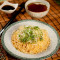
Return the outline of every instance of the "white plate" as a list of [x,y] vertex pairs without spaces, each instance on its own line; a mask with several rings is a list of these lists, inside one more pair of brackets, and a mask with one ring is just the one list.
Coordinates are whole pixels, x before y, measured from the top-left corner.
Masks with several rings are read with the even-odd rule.
[[[41,59],[46,58],[53,55],[58,49],[59,45],[59,36],[56,30],[51,26],[46,23],[40,21],[34,20],[21,20],[23,21],[19,21],[12,24],[6,28],[2,35],[1,41],[4,48],[9,54],[17,58],[29,59],[27,60],[32,59],[36,60],[35,59],[37,60],[39,57]],[[43,29],[47,30],[51,41],[50,45],[46,51],[36,54],[32,55],[31,54],[27,54],[20,52],[14,48],[11,42],[11,36],[13,32],[13,31],[18,29],[18,27],[22,26],[23,25],[30,26],[28,25],[38,26]]]

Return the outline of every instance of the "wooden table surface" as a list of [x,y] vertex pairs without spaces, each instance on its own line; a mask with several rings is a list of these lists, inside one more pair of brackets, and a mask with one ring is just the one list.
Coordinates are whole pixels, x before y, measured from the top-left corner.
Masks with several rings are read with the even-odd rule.
[[[15,19],[14,21],[18,21],[26,19],[32,19],[37,20],[48,23],[50,25],[55,28],[59,35],[60,37],[60,6],[59,6],[52,0],[47,0],[50,4],[51,5],[50,8],[49,13],[45,16],[42,18],[36,19],[38,18],[34,18],[29,15],[25,12],[24,14],[20,13],[19,14]],[[10,19],[13,15],[14,14],[7,14],[1,11],[0,12],[0,31]],[[1,42],[1,36],[0,39],[0,60],[19,60],[21,59],[17,59],[9,55],[3,48]],[[56,60],[60,59],[60,47],[59,50],[52,56],[48,58],[42,60]],[[28,1],[26,0],[8,0],[8,1],[14,3],[18,3],[20,4],[24,1]],[[37,1],[38,1],[39,0],[37,0]],[[1,4],[1,3],[0,2],[0,4]],[[15,13],[15,12],[14,11],[14,13]]]

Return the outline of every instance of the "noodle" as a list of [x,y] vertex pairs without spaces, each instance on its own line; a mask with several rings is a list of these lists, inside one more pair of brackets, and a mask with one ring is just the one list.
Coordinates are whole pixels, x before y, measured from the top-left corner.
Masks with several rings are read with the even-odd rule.
[[[27,41],[26,41],[22,39],[23,38],[26,36],[24,35],[25,33],[22,32],[25,31],[25,28],[24,28],[25,26],[22,26],[18,28],[16,31],[13,32],[11,40],[13,45],[17,50],[19,50],[20,52],[23,52],[23,53],[28,53],[28,54],[36,54],[45,51],[48,47],[50,43],[50,39],[46,30],[42,29],[39,28],[39,29],[36,28],[38,30],[33,29],[33,34],[32,34],[33,37],[33,34],[37,35],[36,37],[34,36],[34,39],[33,40],[31,40],[32,38],[28,40],[28,38],[27,38]],[[20,38],[20,35],[22,38]],[[41,33],[43,33],[42,35]],[[30,37],[30,35],[29,36]],[[43,36],[41,37],[41,36]],[[32,27],[33,28],[33,27]],[[30,29],[30,28],[29,28]],[[40,30],[41,30],[41,31]],[[40,35],[39,34],[40,34]],[[39,36],[40,36],[40,37]],[[40,38],[40,39],[39,39]],[[35,39],[36,39],[36,40]]]

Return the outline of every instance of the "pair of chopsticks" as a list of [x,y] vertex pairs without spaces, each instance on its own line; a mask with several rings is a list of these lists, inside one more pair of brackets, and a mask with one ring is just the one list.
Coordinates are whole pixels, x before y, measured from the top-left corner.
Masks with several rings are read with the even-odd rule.
[[0,32],[0,37],[1,35],[6,28],[11,24],[16,17],[21,11],[24,7],[25,3],[25,2],[22,3],[18,6],[21,7],[18,11],[17,10],[11,19],[9,20],[11,21],[7,21],[9,22],[4,26]]

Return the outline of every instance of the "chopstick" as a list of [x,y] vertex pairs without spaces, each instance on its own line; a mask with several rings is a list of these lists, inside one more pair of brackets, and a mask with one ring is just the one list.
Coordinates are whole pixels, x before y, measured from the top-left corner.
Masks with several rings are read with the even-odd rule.
[[0,37],[1,35],[6,28],[11,24],[16,17],[21,11],[24,7],[25,3],[24,1],[23,3],[20,3],[22,4],[18,6],[21,7],[18,11],[16,11],[12,18],[11,18],[9,22],[8,20],[8,23],[4,26],[0,32]]

